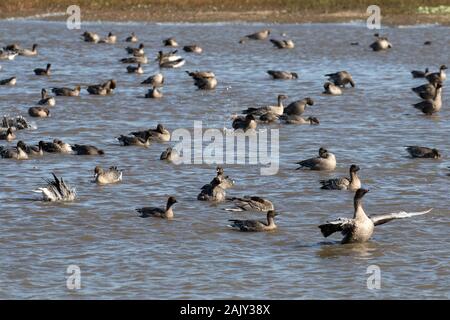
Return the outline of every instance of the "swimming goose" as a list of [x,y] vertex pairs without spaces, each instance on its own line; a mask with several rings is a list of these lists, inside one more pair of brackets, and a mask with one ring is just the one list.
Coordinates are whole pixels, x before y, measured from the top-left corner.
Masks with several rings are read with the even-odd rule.
[[164,46],[177,47],[178,47],[178,43],[176,42],[175,38],[171,38],[173,37],[169,38],[164,40],[163,41]]
[[137,146],[141,146],[146,147],[150,146],[150,137],[146,138],[148,139],[143,139],[138,137],[132,136],[127,136],[121,135],[117,138],[118,140],[122,146],[133,146],[131,145]]
[[143,55],[144,56],[137,56],[126,58],[120,59],[119,61],[123,63],[127,63],[136,64],[140,63],[141,64],[146,64],[148,63],[148,59],[147,56]]
[[422,78],[426,77],[429,73],[429,69],[427,68],[426,67],[425,71],[415,70],[411,71],[412,77],[415,78]]
[[6,51],[0,50],[0,60],[14,60],[14,59],[18,54],[18,52]]
[[194,85],[203,90],[210,90],[214,89],[217,85],[217,80],[214,73],[209,71],[199,72],[191,72],[187,71],[185,72],[195,80]]
[[170,131],[165,128],[162,124],[158,124],[156,128],[157,129],[150,129],[142,131],[131,132],[132,136],[138,137],[142,139],[150,139],[151,141],[164,142],[170,141],[170,137],[171,137]]
[[159,67],[162,68],[178,68],[184,65],[185,63],[185,59],[182,58],[177,56],[178,57],[177,59],[169,58],[159,58]]
[[324,85],[324,89],[323,94],[337,95],[341,95],[342,93],[342,89],[339,87],[330,82],[326,82]]
[[138,42],[138,38],[133,31],[132,33],[131,31],[131,35],[124,40],[127,42]]
[[178,163],[180,158],[180,157],[177,150],[171,147],[169,147],[164,151],[163,151],[160,157],[160,160],[163,160],[174,163]]
[[272,202],[266,199],[256,196],[246,196],[242,198],[235,197],[226,199],[234,202],[235,208],[227,208],[223,210],[237,212],[247,211],[251,211],[266,212],[271,210],[275,210]]
[[133,54],[135,56],[143,56],[144,54],[144,45],[145,44],[141,43],[138,48],[128,47],[125,48],[128,54]]
[[201,201],[206,201],[221,202],[225,200],[226,196],[225,190],[220,186],[221,182],[219,178],[215,177],[209,185],[203,186],[201,191],[198,195],[197,199]]
[[434,148],[423,147],[417,146],[407,146],[405,148],[412,158],[430,158],[437,159],[441,158],[441,154],[440,151]]
[[174,214],[172,208],[172,207],[177,201],[175,197],[171,196],[172,197],[169,197],[167,201],[166,208],[164,209],[153,207],[148,207],[140,208],[136,209],[137,212],[141,214],[140,217],[145,218],[150,217],[154,217],[166,219],[170,220],[174,218]]
[[162,62],[169,61],[173,61],[177,60],[181,58],[181,56],[177,55],[178,50],[174,50],[165,53],[162,51],[158,51],[157,57],[156,57],[155,61],[164,61]]
[[332,171],[335,170],[336,166],[336,160],[335,155],[329,152],[325,149],[320,147],[319,152],[319,156],[314,158],[312,158],[298,162],[296,163],[300,165],[301,166],[295,170],[298,170],[302,168],[306,168],[312,170],[328,171]]
[[246,39],[247,40],[263,40],[267,39],[270,34],[270,30],[267,29],[267,30],[258,31],[258,32],[244,36],[239,42],[240,43],[244,43]]
[[37,106],[33,107],[30,107],[28,110],[28,114],[33,117],[38,117],[42,118],[49,117],[50,115],[50,111],[48,108]]
[[84,39],[85,42],[91,42],[96,43],[100,41],[100,37],[95,33],[86,31],[81,35]]
[[352,164],[349,169],[350,173],[350,178],[345,177],[326,180],[321,180],[320,182],[322,185],[321,189],[328,190],[346,190],[355,191],[361,188],[361,182],[357,174],[360,169],[359,166]]
[[439,72],[434,73],[430,73],[425,76],[426,79],[431,83],[441,83],[446,80],[446,75],[445,70],[449,68],[446,67],[446,65],[441,65],[439,71]]
[[319,119],[315,117],[310,117],[306,118],[306,119],[298,115],[292,114],[294,115],[284,115],[283,113],[283,115],[279,117],[285,124],[295,124],[299,125],[306,124],[315,125],[319,125],[320,123]]
[[353,87],[355,87],[355,84],[350,73],[346,71],[339,71],[339,72],[327,74],[324,76],[327,76],[329,81],[335,84],[336,86],[345,87],[346,84],[349,84]]
[[156,74],[149,77],[145,80],[140,83],[143,84],[149,84],[153,86],[154,87],[159,87],[163,86],[164,82],[164,78],[163,74],[159,73]]
[[278,94],[278,105],[276,106],[269,106],[257,108],[252,108],[252,107],[242,111],[245,114],[262,115],[269,112],[278,115],[282,115],[284,111],[284,106],[282,102],[284,100],[289,98],[285,95],[280,94],[279,96]]
[[312,98],[308,97],[304,98],[305,99],[295,101],[291,103],[286,107],[284,109],[283,114],[288,115],[297,115],[299,116],[303,114],[307,106],[313,106],[314,102]]
[[270,43],[271,41],[274,45],[276,47],[279,49],[291,49],[295,47],[295,45],[293,41],[291,40],[282,40],[270,39]]
[[380,37],[378,33],[377,32],[374,36],[378,39],[370,45],[370,49],[371,47],[373,51],[379,51],[386,50],[392,48],[392,44],[388,41],[387,37]]
[[219,179],[220,182],[219,186],[223,189],[225,190],[233,187],[235,183],[232,179],[229,178],[229,176],[225,176],[223,168],[219,165],[216,169],[216,177],[209,183],[202,186],[201,190],[206,190],[210,188],[213,184],[215,178]]
[[232,228],[238,229],[239,231],[248,232],[256,232],[271,231],[276,229],[277,227],[273,218],[278,215],[275,211],[271,210],[267,212],[267,222],[260,221],[256,220],[242,220],[232,219],[228,220],[233,224],[229,225]]
[[0,85],[15,85],[17,81],[16,77],[11,77],[11,78],[0,80]]
[[0,132],[0,140],[5,140],[9,142],[14,140],[15,138],[16,140],[16,136],[13,131],[12,128],[8,128],[5,132]]
[[42,142],[42,147],[45,152],[52,153],[57,153],[70,154],[72,153],[72,149],[70,144],[64,142],[58,139],[55,139],[51,142]]
[[271,112],[266,112],[268,113],[263,114],[260,116],[259,117],[258,122],[266,124],[269,124],[274,123],[278,121],[280,117],[279,115]]
[[257,125],[255,117],[251,114],[247,114],[245,117],[241,116],[232,116],[233,122],[232,121],[232,126],[234,130],[238,130],[240,129],[244,131],[245,132],[248,130],[252,130],[256,129]]
[[47,64],[46,69],[38,68],[37,68],[33,70],[36,76],[37,75],[43,75],[48,76],[52,73],[50,71],[51,65],[52,64]]
[[145,98],[149,98],[158,99],[163,97],[163,93],[156,87],[154,86],[150,89],[147,90],[149,91],[145,94]]
[[294,72],[283,71],[273,70],[268,70],[267,73],[274,79],[280,79],[285,80],[298,79],[298,74]]
[[412,89],[415,93],[423,99],[427,100],[428,99],[432,99],[435,97],[437,90],[437,85],[440,83],[429,83],[413,88]]
[[41,91],[41,98],[38,102],[37,104],[39,105],[43,105],[51,107],[55,106],[56,102],[55,97],[51,96],[49,96],[45,88],[44,87]]
[[14,130],[21,130],[25,129],[30,128],[30,124],[28,122],[23,116],[19,116],[13,117],[3,116],[1,123],[0,130],[1,131],[6,130],[10,128]]
[[102,150],[97,148],[97,147],[89,145],[81,145],[75,144],[71,146],[74,153],[74,154],[79,155],[103,155],[106,153]]
[[22,49],[20,45],[17,43],[13,43],[11,44],[6,46],[2,48],[5,51],[9,51],[16,52]]
[[427,115],[431,115],[437,112],[439,112],[442,106],[442,100],[441,96],[442,92],[442,85],[438,83],[436,87],[436,91],[434,96],[433,99],[428,99],[418,103],[412,105],[417,109],[418,109]]
[[425,214],[431,211],[432,209],[421,212],[410,212],[412,213],[403,212],[375,215],[371,217],[367,216],[362,206],[362,197],[370,190],[363,189],[359,189],[355,192],[354,201],[354,214],[353,218],[339,218],[321,225],[319,227],[324,237],[327,237],[336,232],[341,232],[344,236],[341,242],[342,244],[353,243],[360,243],[368,241],[372,236],[375,226],[383,224],[396,219],[402,219]]
[[75,200],[76,196],[76,192],[75,188],[71,188],[68,184],[66,184],[62,178],[58,179],[54,173],[52,173],[54,181],[46,180],[48,184],[46,187],[39,188],[33,192],[42,193],[43,201],[55,202],[56,201],[71,201]]
[[109,32],[106,38],[100,40],[99,43],[114,44],[115,44],[117,40],[117,36],[113,34],[111,33],[113,32]]
[[28,156],[43,156],[43,153],[44,141],[39,141],[38,145],[37,146],[27,145],[24,144],[25,148],[26,149],[24,149]]
[[113,184],[122,181],[122,171],[117,169],[117,167],[113,166],[108,169],[107,171],[103,170],[100,166],[96,166],[94,170],[94,178],[96,183],[100,185]]
[[201,54],[203,50],[202,49],[200,46],[193,44],[195,45],[188,45],[183,47],[183,50],[186,52],[190,52],[194,53]]
[[17,146],[13,148],[6,148],[2,146],[0,146],[0,156],[3,158],[9,159],[24,160],[28,159],[28,155],[25,151],[25,146],[23,142],[22,141],[18,141]]
[[20,49],[18,50],[18,54],[22,56],[36,56],[38,54],[37,49],[38,44],[33,44],[32,49]]
[[77,86],[73,89],[64,87],[60,88],[52,88],[52,92],[57,96],[73,96],[71,97],[79,96],[81,88],[80,86]]
[[144,72],[143,67],[142,69],[140,62],[136,67],[134,66],[127,66],[127,72],[130,73],[143,74]]
[[89,94],[95,95],[99,95],[103,96],[108,95],[113,93],[115,88],[116,88],[116,82],[114,79],[110,79],[104,83],[96,85],[92,85],[88,86],[86,90],[87,90]]

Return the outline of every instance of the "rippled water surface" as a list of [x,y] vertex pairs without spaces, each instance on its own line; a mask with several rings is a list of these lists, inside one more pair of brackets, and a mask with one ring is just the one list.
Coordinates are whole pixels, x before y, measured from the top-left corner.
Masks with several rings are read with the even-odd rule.
[[[28,143],[59,138],[70,143],[93,144],[106,150],[103,157],[50,155],[26,161],[1,160],[0,201],[0,298],[61,298],[65,299],[118,298],[233,298],[303,299],[384,298],[448,298],[450,287],[449,254],[449,151],[450,115],[446,87],[442,111],[436,116],[424,117],[410,105],[419,101],[410,89],[425,82],[411,78],[410,70],[449,64],[450,28],[435,26],[382,29],[394,45],[390,52],[374,53],[367,47],[373,39],[373,32],[358,24],[272,25],[274,38],[284,32],[297,43],[294,50],[276,50],[268,41],[238,45],[239,37],[266,27],[261,25],[84,24],[83,28],[105,35],[112,30],[122,41],[132,30],[137,33],[152,58],[161,47],[161,40],[173,35],[181,45],[197,43],[205,49],[202,55],[181,53],[188,60],[182,69],[164,70],[166,81],[162,100],[141,99],[147,88],[138,83],[159,70],[155,62],[145,65],[145,76],[129,75],[118,59],[125,57],[124,42],[120,41],[115,45],[97,45],[81,42],[79,30],[68,30],[61,22],[0,21],[0,45],[17,42],[28,48],[35,42],[39,44],[39,56],[1,62],[0,79],[15,75],[18,79],[16,87],[0,87],[1,114],[27,114],[27,109],[39,100],[41,88],[95,84],[113,78],[119,83],[115,94],[107,97],[89,96],[84,88],[79,98],[58,97],[50,118],[34,120],[38,129],[17,132],[18,138]],[[120,147],[113,137],[162,123],[170,129],[193,128],[193,120],[202,120],[204,128],[231,128],[230,115],[248,107],[274,104],[279,93],[289,95],[289,101],[310,96],[316,103],[305,113],[320,118],[320,126],[270,126],[280,130],[280,171],[274,176],[261,176],[258,165],[225,165],[225,170],[237,183],[227,194],[231,196],[258,195],[272,200],[280,213],[277,231],[269,233],[238,233],[227,228],[227,219],[244,217],[265,219],[263,214],[237,214],[224,211],[225,205],[212,205],[195,200],[200,188],[215,175],[215,165],[170,165],[159,160],[159,155],[170,143],[153,145],[149,148]],[[316,225],[336,216],[352,216],[352,193],[320,191],[318,180],[347,174],[350,163],[358,163],[363,184],[372,191],[363,199],[368,214],[434,209],[429,215],[378,226],[371,242],[361,245],[338,245],[339,236],[324,239]],[[79,199],[71,204],[53,204],[34,201],[40,197],[33,190],[43,185],[52,171],[77,188]],[[296,170],[295,162],[315,155],[320,146],[326,146],[338,158],[338,169],[331,174]],[[357,86],[338,97],[321,95],[324,74],[347,69],[354,77]],[[142,206],[164,206],[168,194],[177,196],[174,221],[137,218],[134,208]],[[119,185],[101,187],[91,183],[95,165],[116,165],[124,170],[124,181]],[[220,84],[213,92],[198,91],[183,70],[213,70]],[[404,145],[432,146],[442,150],[443,160],[412,160],[405,155]],[[71,291],[66,288],[66,269],[72,263],[81,267],[81,290]],[[298,71],[300,79],[292,81],[272,81],[264,72],[270,68]],[[382,279],[380,290],[368,290],[366,269],[371,265],[380,266]],[[52,62],[52,77],[36,77],[31,70],[44,66]],[[422,46],[425,40],[433,41],[431,46]]]

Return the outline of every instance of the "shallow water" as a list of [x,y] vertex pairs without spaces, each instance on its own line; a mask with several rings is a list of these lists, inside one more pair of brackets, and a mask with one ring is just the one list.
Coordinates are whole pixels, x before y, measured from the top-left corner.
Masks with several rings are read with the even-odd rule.
[[[0,87],[1,114],[26,114],[28,108],[39,100],[41,88],[95,84],[114,77],[119,83],[114,95],[106,97],[91,96],[84,90],[79,98],[58,97],[50,118],[35,120],[38,129],[18,132],[18,138],[28,143],[59,138],[70,143],[93,144],[106,150],[103,157],[49,155],[27,161],[1,160],[0,273],[0,298],[126,299],[205,298],[331,299],[396,298],[416,299],[449,298],[450,281],[448,236],[449,226],[448,183],[450,116],[445,87],[442,111],[434,117],[424,117],[410,105],[420,100],[409,89],[425,81],[410,78],[410,70],[449,64],[450,28],[436,26],[383,29],[395,47],[390,52],[374,53],[368,49],[373,32],[358,24],[270,25],[275,38],[284,32],[297,43],[294,50],[276,50],[268,42],[236,43],[241,36],[261,29],[264,25],[238,24],[185,25],[93,23],[82,27],[103,35],[112,30],[121,40],[133,30],[145,44],[147,54],[153,58],[165,37],[175,36],[180,44],[199,43],[205,51],[200,55],[182,53],[188,62],[181,69],[165,70],[164,99],[140,99],[148,88],[138,83],[159,70],[154,62],[144,66],[145,76],[129,75],[118,59],[125,57],[124,42],[120,41],[115,45],[93,45],[80,41],[80,30],[68,30],[62,22],[0,21],[0,45],[17,42],[28,48],[35,42],[39,44],[39,56],[1,62],[0,79],[16,75],[18,79],[16,87]],[[274,176],[261,176],[259,165],[225,165],[225,172],[238,183],[226,193],[231,196],[258,195],[272,200],[280,213],[277,232],[250,234],[235,232],[227,228],[227,219],[241,217],[265,218],[263,214],[239,214],[223,211],[224,205],[211,205],[195,200],[200,188],[215,175],[215,165],[171,165],[158,160],[161,153],[170,143],[153,145],[149,148],[120,147],[113,137],[162,123],[170,129],[193,128],[193,120],[202,120],[205,128],[231,128],[230,115],[251,106],[274,104],[279,93],[289,95],[289,101],[310,96],[316,103],[305,113],[320,118],[320,126],[270,126],[280,130],[280,171]],[[372,191],[363,199],[368,214],[434,209],[429,215],[378,226],[371,242],[361,245],[338,245],[339,235],[324,240],[316,226],[330,218],[352,215],[352,193],[320,191],[319,180],[347,174],[350,163],[360,164],[363,184]],[[44,184],[52,171],[77,188],[79,199],[71,204],[52,204],[35,201],[40,196],[31,191]],[[319,146],[326,146],[338,158],[338,169],[332,173],[295,171],[295,162],[316,155]],[[325,73],[350,70],[357,85],[339,97],[321,95]],[[177,196],[174,222],[137,218],[134,209],[141,206],[164,206],[168,194]],[[124,181],[119,185],[100,187],[91,182],[95,165],[116,165],[124,170]],[[217,89],[209,92],[197,91],[183,70],[213,70],[220,81]],[[442,150],[443,160],[411,160],[402,148],[406,145],[432,146]],[[71,291],[66,288],[66,269],[72,263],[81,267],[81,290]],[[265,73],[269,68],[298,71],[300,78],[294,81],[271,81]],[[367,290],[367,267],[375,264],[381,268],[381,290]],[[35,77],[32,69],[44,66],[52,62],[53,76]],[[432,40],[432,46],[422,46],[424,40]],[[357,40],[360,46],[349,46]]]

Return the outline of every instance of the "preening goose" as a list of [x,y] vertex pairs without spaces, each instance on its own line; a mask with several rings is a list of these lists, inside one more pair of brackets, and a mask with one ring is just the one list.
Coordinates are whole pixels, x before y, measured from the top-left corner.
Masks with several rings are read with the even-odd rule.
[[100,185],[113,184],[122,181],[122,171],[117,168],[117,167],[113,166],[111,167],[107,170],[103,170],[100,166],[96,166],[94,170],[94,178],[96,183]]
[[39,188],[33,192],[42,193],[43,201],[55,202],[56,201],[71,201],[75,200],[76,196],[76,192],[75,188],[71,188],[68,184],[67,185],[61,177],[60,179],[53,173],[52,173],[54,180],[46,180],[48,184],[46,187]]

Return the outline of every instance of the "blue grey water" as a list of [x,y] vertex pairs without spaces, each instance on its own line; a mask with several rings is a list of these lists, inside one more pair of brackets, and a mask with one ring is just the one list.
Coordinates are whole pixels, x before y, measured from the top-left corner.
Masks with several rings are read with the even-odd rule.
[[[391,39],[393,50],[376,53],[367,48],[373,39],[373,31],[358,23],[334,24],[267,25],[278,39],[283,32],[297,44],[294,50],[277,50],[267,41],[238,45],[239,37],[267,27],[263,24],[189,24],[85,23],[80,30],[67,30],[65,23],[22,20],[4,21],[0,22],[0,46],[16,41],[27,48],[38,42],[39,56],[31,58],[18,57],[13,61],[1,61],[0,79],[17,75],[17,86],[0,88],[0,114],[27,115],[27,109],[39,100],[41,88],[95,84],[113,78],[119,83],[115,94],[107,97],[89,96],[84,88],[79,98],[58,97],[50,118],[34,120],[37,129],[17,132],[18,138],[28,143],[59,138],[70,143],[93,144],[106,150],[103,157],[50,155],[25,161],[1,159],[0,198],[0,298],[125,299],[245,299],[432,299],[448,299],[450,290],[449,207],[450,107],[444,87],[442,112],[428,118],[410,106],[419,100],[410,89],[425,82],[411,77],[410,70],[429,68],[434,71],[442,64],[449,65],[450,29],[439,25],[382,28],[381,33]],[[236,181],[236,186],[226,192],[231,196],[258,195],[272,200],[280,214],[277,218],[278,230],[270,233],[240,233],[227,228],[227,219],[240,217],[265,219],[263,214],[236,214],[222,210],[226,205],[213,205],[195,200],[200,188],[215,176],[215,164],[172,166],[159,160],[160,153],[173,143],[154,144],[149,148],[120,147],[113,137],[162,123],[170,129],[193,128],[193,120],[202,120],[205,128],[231,128],[230,115],[248,107],[274,104],[280,93],[288,95],[290,101],[310,96],[316,103],[305,112],[320,119],[320,126],[272,125],[280,131],[280,169],[276,175],[262,177],[259,165],[225,165],[225,172]],[[319,180],[347,174],[351,163],[359,164],[363,185],[371,190],[363,200],[367,214],[435,209],[427,215],[378,226],[372,240],[362,245],[338,245],[339,234],[325,240],[316,226],[330,218],[353,215],[352,193],[320,190]],[[118,60],[126,56],[123,39],[132,31],[136,32],[151,58],[162,48],[162,40],[173,35],[181,45],[197,43],[205,50],[201,55],[179,52],[188,61],[181,69],[163,70],[166,80],[161,100],[141,99],[148,88],[138,83],[159,70],[155,61],[143,66],[145,75],[130,75]],[[33,190],[44,185],[52,171],[77,188],[78,200],[69,204],[43,203]],[[335,172],[325,173],[296,170],[295,162],[315,155],[321,145],[337,155],[338,165]],[[325,74],[347,69],[355,79],[356,87],[337,97],[321,95]],[[143,206],[163,206],[169,194],[177,197],[174,221],[138,218],[134,209]],[[95,165],[116,165],[124,170],[123,183],[101,187],[91,182]],[[214,91],[198,91],[183,70],[212,70],[220,83]],[[442,160],[415,160],[408,158],[404,149],[406,145],[433,146],[443,151]],[[79,36],[86,29],[105,36],[110,30],[120,37],[115,46],[84,43]],[[70,290],[66,288],[67,266],[75,264],[81,268],[81,290]],[[265,72],[270,69],[297,71],[300,79],[292,81],[272,81]],[[367,267],[377,265],[381,271],[381,289],[367,289]],[[52,63],[51,77],[36,77],[31,70]],[[422,45],[425,40],[433,41],[431,46]]]

